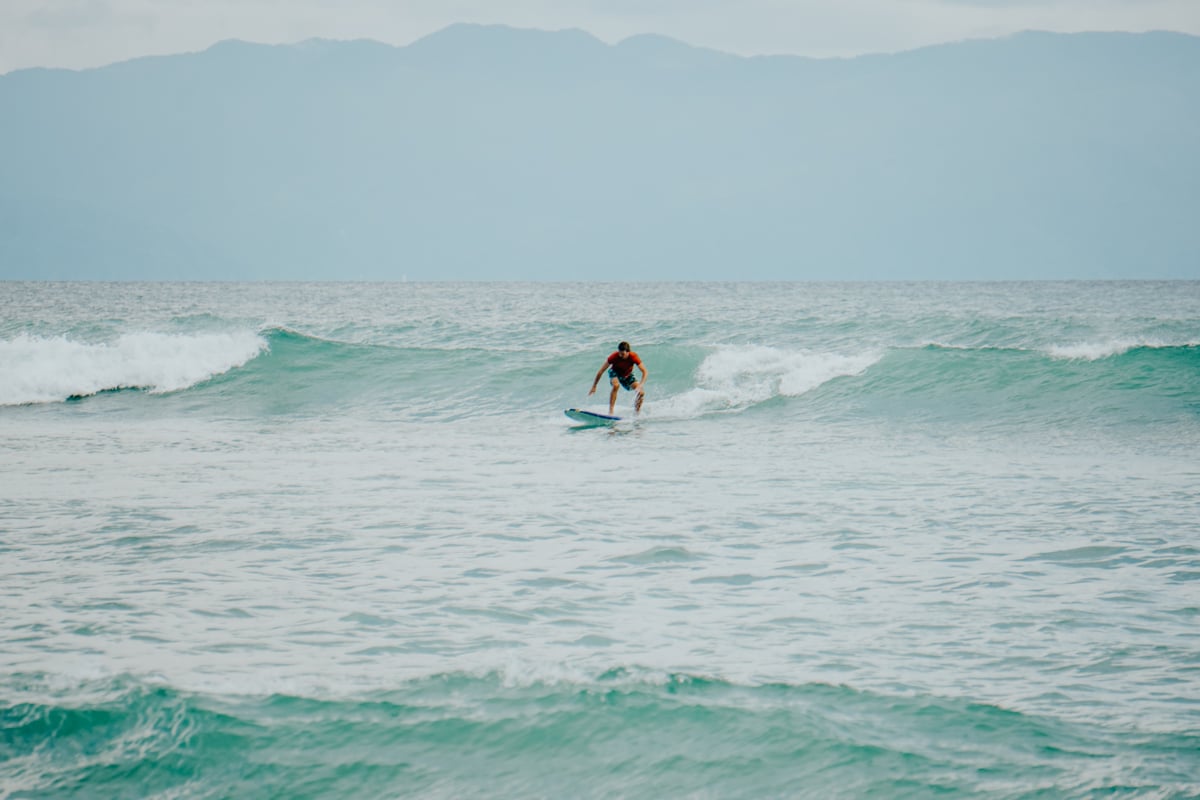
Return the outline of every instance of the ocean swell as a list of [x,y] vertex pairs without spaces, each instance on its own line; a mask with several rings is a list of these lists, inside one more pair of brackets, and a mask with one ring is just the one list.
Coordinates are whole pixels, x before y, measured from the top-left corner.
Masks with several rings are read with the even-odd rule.
[[[126,796],[135,785],[141,796],[620,796],[631,790],[642,796],[898,796],[923,786],[961,797],[983,792],[1011,796],[1032,785],[1053,796],[1081,796],[1122,790],[1159,796],[1195,791],[1196,738],[1185,734],[1126,733],[966,701],[928,696],[885,696],[827,684],[740,685],[684,673],[646,681],[619,669],[586,680],[512,685],[497,675],[446,674],[397,683],[392,689],[331,700],[279,694],[254,697],[190,692],[126,677],[64,696],[42,691],[38,699],[0,705],[0,778],[12,791],[69,796]],[[1133,748],[1136,759],[1112,759],[1113,752]]]

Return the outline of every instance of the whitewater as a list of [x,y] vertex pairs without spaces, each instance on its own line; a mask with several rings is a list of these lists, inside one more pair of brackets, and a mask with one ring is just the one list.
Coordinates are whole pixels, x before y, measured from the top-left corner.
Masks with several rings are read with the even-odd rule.
[[[161,284],[7,283],[0,285],[0,797],[999,797],[1200,797],[1200,281],[1027,283]],[[651,372],[642,415],[623,391],[615,427],[579,427],[561,413],[571,406],[607,410],[607,390],[587,397],[593,376],[621,339],[630,341]]]

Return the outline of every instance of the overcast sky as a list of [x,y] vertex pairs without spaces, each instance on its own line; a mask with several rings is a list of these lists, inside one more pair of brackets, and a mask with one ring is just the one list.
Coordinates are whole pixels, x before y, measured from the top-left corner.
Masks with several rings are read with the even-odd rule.
[[638,33],[660,33],[694,44],[740,54],[785,53],[825,56],[894,51],[963,38],[991,37],[1028,29],[1074,32],[1088,30],[1171,30],[1200,35],[1200,0],[741,0],[508,0],[503,3],[485,0],[0,0],[0,73],[31,66],[83,68],[141,56],[201,50],[229,37],[268,43],[294,42],[314,37],[341,39],[369,38],[401,46],[455,22],[497,23],[543,29],[582,28],[611,43]]

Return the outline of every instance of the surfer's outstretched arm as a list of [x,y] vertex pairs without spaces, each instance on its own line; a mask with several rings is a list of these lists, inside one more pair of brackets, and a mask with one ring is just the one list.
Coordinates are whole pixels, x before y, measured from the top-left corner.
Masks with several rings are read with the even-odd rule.
[[595,393],[600,379],[608,368],[608,363],[606,362],[596,374],[592,385],[588,393],[589,396]]

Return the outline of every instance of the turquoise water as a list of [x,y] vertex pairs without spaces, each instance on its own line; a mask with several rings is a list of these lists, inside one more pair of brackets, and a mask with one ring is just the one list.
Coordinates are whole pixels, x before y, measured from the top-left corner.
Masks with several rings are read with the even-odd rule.
[[[0,312],[0,797],[1196,797],[1200,786],[1200,282],[970,284],[3,284]],[[605,393],[585,396],[595,372],[620,339],[631,341],[651,372],[644,414],[611,427],[578,427],[561,414],[567,406],[607,410]]]

